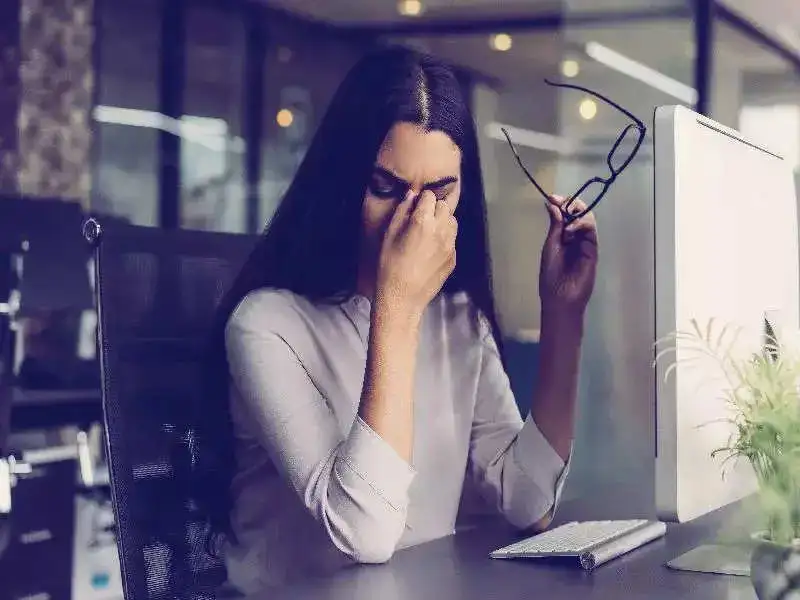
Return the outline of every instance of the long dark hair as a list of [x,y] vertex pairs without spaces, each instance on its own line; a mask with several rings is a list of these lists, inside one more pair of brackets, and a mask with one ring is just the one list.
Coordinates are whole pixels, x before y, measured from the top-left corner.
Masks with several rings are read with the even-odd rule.
[[380,147],[394,123],[408,122],[446,133],[461,150],[461,198],[454,215],[458,218],[457,265],[443,288],[445,293],[466,291],[475,310],[476,324],[478,311],[487,317],[502,357],[502,342],[494,306],[487,236],[486,210],[475,126],[461,86],[452,69],[438,59],[400,46],[379,49],[362,58],[350,71],[336,93],[291,184],[265,232],[221,304],[211,342],[210,365],[206,368],[208,400],[203,406],[201,437],[207,450],[205,464],[198,479],[197,500],[210,523],[212,541],[220,534],[234,540],[229,515],[232,505],[230,486],[235,467],[232,430],[228,408],[229,378],[223,331],[231,314],[246,295],[260,288],[286,289],[317,303],[340,303],[355,295],[360,254],[362,200]]

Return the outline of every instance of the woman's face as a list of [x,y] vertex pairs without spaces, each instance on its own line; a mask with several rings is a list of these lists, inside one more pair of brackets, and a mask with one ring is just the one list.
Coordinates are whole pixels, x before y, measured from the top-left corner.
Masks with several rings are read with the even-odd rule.
[[416,198],[424,191],[431,190],[438,200],[446,198],[454,212],[460,199],[461,185],[461,151],[448,135],[439,131],[428,132],[414,124],[402,122],[392,127],[378,153],[362,207],[362,214],[365,257],[370,257],[373,262],[377,258],[382,240],[395,208],[406,196],[410,189]]

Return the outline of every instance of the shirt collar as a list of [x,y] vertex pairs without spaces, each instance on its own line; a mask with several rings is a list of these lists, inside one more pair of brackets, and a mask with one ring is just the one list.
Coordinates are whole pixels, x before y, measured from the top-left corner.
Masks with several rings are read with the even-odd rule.
[[371,308],[371,301],[366,297],[360,294],[356,294],[342,303],[342,307],[349,317],[354,320],[361,320],[370,316]]
[[369,299],[362,295],[356,294],[341,305],[343,311],[347,317],[353,324],[362,340],[366,343],[369,328],[371,307],[371,303]]

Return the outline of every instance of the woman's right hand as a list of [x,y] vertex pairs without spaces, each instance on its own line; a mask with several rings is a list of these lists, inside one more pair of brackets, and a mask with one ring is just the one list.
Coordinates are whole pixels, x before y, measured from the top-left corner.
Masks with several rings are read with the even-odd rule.
[[397,206],[384,236],[378,265],[376,299],[395,310],[406,311],[413,317],[420,317],[429,303],[439,292],[456,265],[456,250],[457,222],[446,200],[437,201],[433,191],[424,191],[415,204],[414,192],[409,192],[404,200]]

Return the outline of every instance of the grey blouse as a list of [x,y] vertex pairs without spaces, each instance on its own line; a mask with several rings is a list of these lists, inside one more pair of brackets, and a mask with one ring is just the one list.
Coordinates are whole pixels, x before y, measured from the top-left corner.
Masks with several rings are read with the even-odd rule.
[[531,526],[556,506],[568,467],[542,434],[529,414],[523,423],[486,320],[474,328],[467,295],[439,296],[430,304],[423,317],[416,368],[413,461],[409,465],[357,415],[365,369],[371,303],[360,295],[341,305],[316,305],[287,291],[263,290],[248,294],[232,315],[225,334],[231,377],[230,404],[236,438],[236,469],[232,486],[234,501],[232,521],[237,541],[224,544],[230,583],[247,593],[356,563],[384,562],[398,549],[452,534],[460,511],[473,492],[520,529]]

